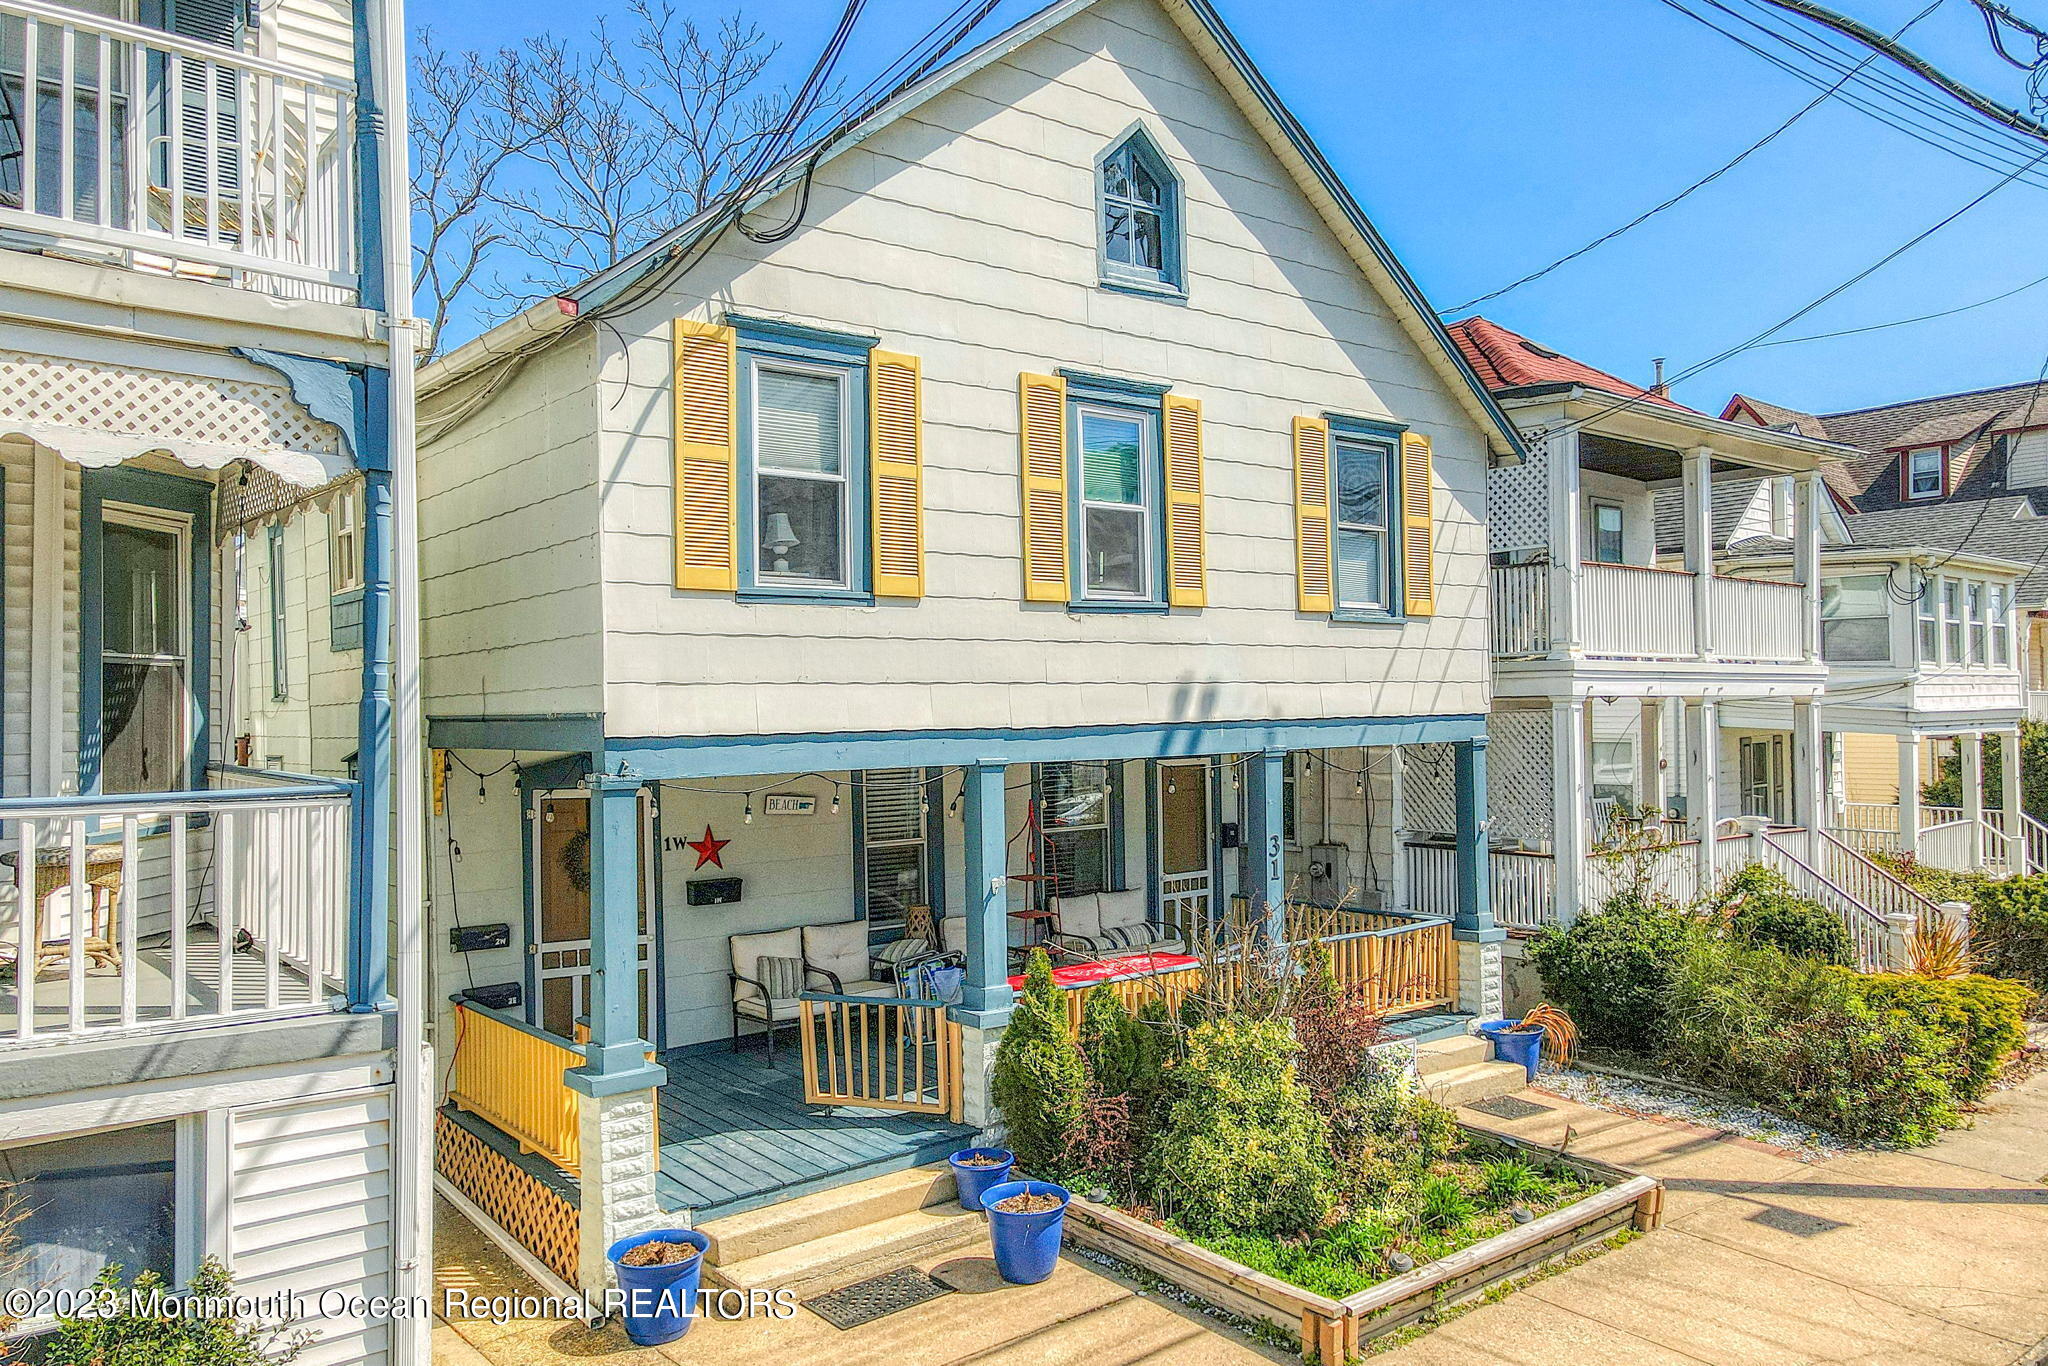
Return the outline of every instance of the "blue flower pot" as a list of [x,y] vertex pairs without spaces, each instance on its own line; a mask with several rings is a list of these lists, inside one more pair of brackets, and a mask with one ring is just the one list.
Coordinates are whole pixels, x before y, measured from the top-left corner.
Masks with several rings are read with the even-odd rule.
[[1537,1079],[1541,1044],[1545,1032],[1540,1026],[1524,1032],[1513,1032],[1521,1022],[1517,1020],[1501,1019],[1483,1022],[1477,1026],[1478,1032],[1492,1042],[1497,1060],[1519,1064],[1524,1067],[1527,1079],[1531,1084]]
[[[693,1230],[661,1229],[627,1237],[612,1244],[607,1253],[619,1286],[627,1298],[621,1318],[628,1337],[637,1346],[656,1346],[679,1339],[688,1332],[693,1321],[708,1238]],[[666,1265],[626,1266],[620,1260],[631,1249],[652,1242],[684,1243],[696,1248],[696,1254],[685,1261]]]
[[[1064,1217],[1071,1193],[1056,1184],[1029,1179],[999,1183],[980,1192],[983,1206],[989,1220],[994,1262],[1003,1281],[1014,1284],[1036,1284],[1050,1278],[1057,1264]],[[1008,1213],[995,1207],[1000,1201],[1019,1194],[1054,1195],[1060,1200],[1057,1209],[1041,1213]]]
[[[1009,1181],[1015,1155],[1008,1150],[990,1147],[965,1149],[954,1152],[948,1159],[955,1179],[959,1203],[965,1210],[978,1211],[983,1209],[982,1195],[989,1187]],[[971,1166],[963,1164],[963,1159],[994,1158],[999,1160],[999,1166]]]

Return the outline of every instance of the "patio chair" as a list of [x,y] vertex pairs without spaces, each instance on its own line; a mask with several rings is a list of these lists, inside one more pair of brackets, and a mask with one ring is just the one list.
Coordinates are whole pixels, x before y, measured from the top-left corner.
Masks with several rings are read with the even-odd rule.
[[875,977],[869,942],[869,929],[866,921],[850,921],[830,925],[801,927],[802,956],[807,974],[821,974],[832,983],[830,990],[836,994],[853,996],[872,995],[886,996],[894,993],[894,982]]
[[1090,957],[1133,951],[1180,953],[1187,951],[1181,939],[1169,926],[1148,918],[1147,891],[1139,889],[1076,895],[1060,899],[1060,930],[1055,939],[1068,952]]
[[744,1019],[761,1023],[767,1035],[768,1063],[773,1064],[775,1028],[796,1023],[801,1005],[799,998],[805,989],[837,990],[837,979],[811,969],[804,963],[803,932],[799,927],[729,937],[732,1027],[731,1048],[738,1051]]

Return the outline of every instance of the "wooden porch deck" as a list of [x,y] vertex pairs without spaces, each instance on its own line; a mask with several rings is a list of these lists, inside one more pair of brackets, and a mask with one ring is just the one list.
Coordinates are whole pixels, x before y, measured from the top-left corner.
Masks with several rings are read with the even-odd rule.
[[660,1056],[671,1078],[660,1090],[660,1169],[656,1194],[664,1210],[690,1212],[696,1221],[737,1212],[851,1181],[937,1160],[972,1141],[976,1130],[938,1115],[804,1104],[799,1050],[793,1030],[778,1039],[772,1068],[760,1037],[748,1037],[737,1054],[723,1041],[671,1050]]

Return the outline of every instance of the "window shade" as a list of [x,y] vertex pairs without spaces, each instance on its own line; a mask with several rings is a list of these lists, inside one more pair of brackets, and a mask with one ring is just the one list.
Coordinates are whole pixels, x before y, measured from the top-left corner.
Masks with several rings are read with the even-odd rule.
[[753,418],[756,461],[763,468],[837,475],[843,471],[843,410],[841,382],[834,377],[778,370],[762,366],[756,374],[756,405]]

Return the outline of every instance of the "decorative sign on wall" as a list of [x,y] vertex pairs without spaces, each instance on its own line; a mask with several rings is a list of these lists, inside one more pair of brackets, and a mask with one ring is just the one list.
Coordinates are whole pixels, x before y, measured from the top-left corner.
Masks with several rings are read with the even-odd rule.
[[687,841],[685,846],[697,854],[696,870],[709,866],[723,868],[721,855],[722,849],[730,843],[731,839],[720,839],[715,836],[708,823],[700,840]]
[[771,816],[813,816],[817,809],[818,800],[814,795],[795,793],[767,794],[765,801],[765,813]]

